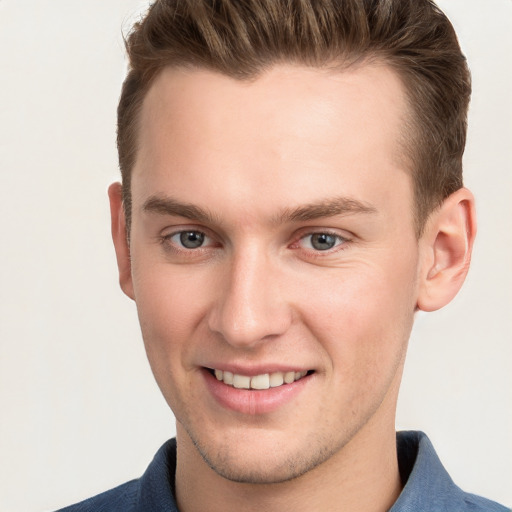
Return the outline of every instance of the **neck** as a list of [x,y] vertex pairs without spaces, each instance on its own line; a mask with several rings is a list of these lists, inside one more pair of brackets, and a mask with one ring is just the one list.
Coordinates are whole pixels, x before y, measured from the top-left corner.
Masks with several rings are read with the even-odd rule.
[[371,421],[339,451],[329,459],[304,475],[286,482],[273,484],[246,484],[229,481],[215,473],[202,459],[186,432],[178,424],[178,453],[176,477],[176,490],[178,505],[181,512],[197,512],[207,510],[211,512],[233,512],[243,510],[250,512],[293,510],[297,512],[316,510],[329,511],[349,510],[353,512],[383,512],[389,509],[398,497],[401,487],[397,460],[394,421],[385,432]]

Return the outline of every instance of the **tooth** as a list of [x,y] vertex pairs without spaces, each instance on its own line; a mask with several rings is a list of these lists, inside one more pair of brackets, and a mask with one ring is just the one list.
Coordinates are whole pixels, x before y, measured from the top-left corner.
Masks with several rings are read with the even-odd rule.
[[263,390],[280,386],[284,384],[290,384],[307,375],[307,371],[293,372],[295,371],[283,372],[276,372],[269,374],[262,374],[251,377],[238,374],[233,374],[232,372],[219,370],[215,369],[214,372],[217,379],[238,389],[248,389]]
[[270,387],[276,387],[281,386],[284,382],[284,376],[282,372],[276,372],[269,375],[269,383]]
[[270,385],[270,381],[269,374],[260,374],[262,375],[258,375],[251,378],[251,388],[254,389],[260,390],[269,389]]
[[292,372],[286,372],[284,375],[284,381],[286,384],[290,384],[294,382],[295,380],[295,372],[291,371]]
[[238,389],[250,389],[250,383],[251,379],[250,377],[241,375],[235,374],[233,378],[233,386]]

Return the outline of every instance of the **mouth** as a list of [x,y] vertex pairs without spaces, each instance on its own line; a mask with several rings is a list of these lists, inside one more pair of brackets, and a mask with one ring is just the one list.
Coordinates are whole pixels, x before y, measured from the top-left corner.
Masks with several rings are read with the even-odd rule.
[[313,370],[278,372],[264,373],[257,375],[250,376],[238,374],[223,370],[207,368],[208,371],[218,380],[231,387],[236,389],[257,390],[266,390],[272,388],[276,388],[294,383],[313,373]]

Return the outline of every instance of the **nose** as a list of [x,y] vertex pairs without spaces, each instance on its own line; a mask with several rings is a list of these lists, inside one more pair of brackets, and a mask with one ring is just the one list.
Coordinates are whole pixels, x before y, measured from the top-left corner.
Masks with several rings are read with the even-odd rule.
[[233,256],[225,265],[225,272],[220,276],[221,282],[208,318],[209,328],[222,336],[225,341],[236,348],[252,348],[267,340],[274,338],[286,332],[292,321],[292,314],[291,309],[284,297],[283,288],[283,276],[278,267],[267,254],[257,248],[251,248]]

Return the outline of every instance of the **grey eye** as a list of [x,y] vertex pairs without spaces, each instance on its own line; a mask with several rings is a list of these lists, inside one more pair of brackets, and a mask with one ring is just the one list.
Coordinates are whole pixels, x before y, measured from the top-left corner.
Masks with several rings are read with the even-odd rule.
[[179,234],[179,239],[182,246],[188,249],[194,249],[202,246],[204,242],[205,238],[205,234],[201,232],[197,231],[184,231]]
[[340,237],[326,233],[316,233],[311,235],[310,236],[310,243],[312,248],[319,251],[323,251],[328,250],[336,246]]

